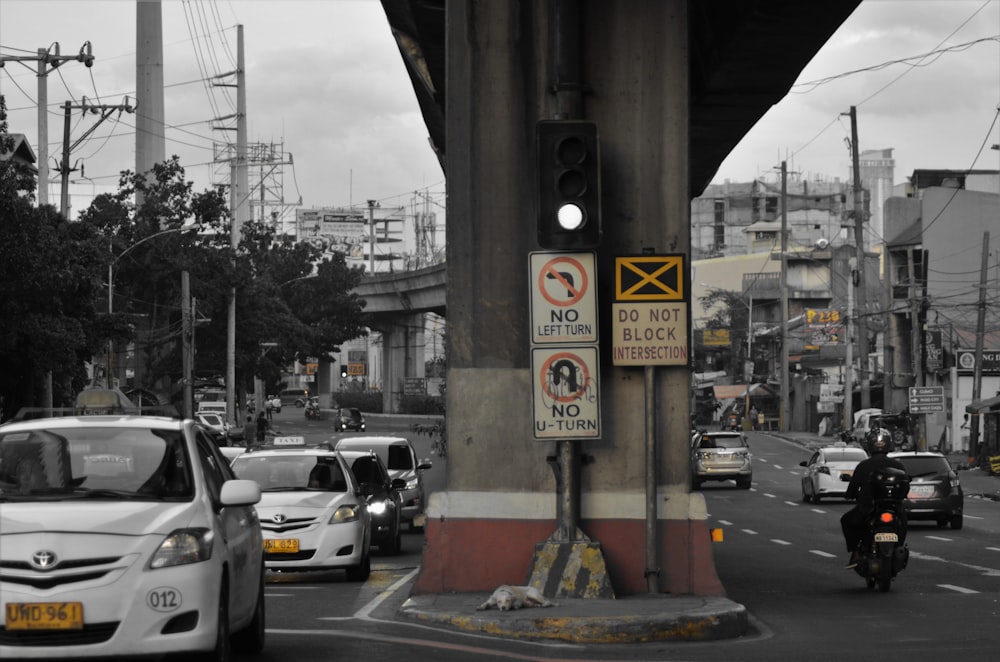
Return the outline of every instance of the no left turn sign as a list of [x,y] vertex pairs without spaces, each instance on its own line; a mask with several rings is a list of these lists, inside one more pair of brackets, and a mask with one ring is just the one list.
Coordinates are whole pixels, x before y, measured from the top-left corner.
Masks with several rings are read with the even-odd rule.
[[558,253],[539,252],[530,254],[532,344],[595,343],[598,339],[597,306],[594,283],[595,253]]

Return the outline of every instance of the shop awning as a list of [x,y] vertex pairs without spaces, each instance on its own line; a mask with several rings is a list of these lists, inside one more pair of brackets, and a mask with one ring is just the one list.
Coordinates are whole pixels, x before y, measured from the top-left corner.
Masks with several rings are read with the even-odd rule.
[[1000,395],[992,398],[975,401],[966,406],[965,410],[967,413],[976,414],[993,413],[995,412],[1000,413]]

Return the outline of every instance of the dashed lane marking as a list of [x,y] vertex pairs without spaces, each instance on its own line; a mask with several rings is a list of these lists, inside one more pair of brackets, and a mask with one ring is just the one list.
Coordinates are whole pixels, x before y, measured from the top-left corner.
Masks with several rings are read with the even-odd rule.
[[977,594],[980,592],[975,590],[964,587],[954,585],[946,584],[939,584],[938,587],[943,589],[950,590],[960,593],[967,594]]
[[790,542],[779,539],[771,539],[771,541],[777,544],[782,545],[789,546],[793,544]]
[[819,556],[829,558],[836,558],[836,555],[820,550],[808,550],[812,553]]

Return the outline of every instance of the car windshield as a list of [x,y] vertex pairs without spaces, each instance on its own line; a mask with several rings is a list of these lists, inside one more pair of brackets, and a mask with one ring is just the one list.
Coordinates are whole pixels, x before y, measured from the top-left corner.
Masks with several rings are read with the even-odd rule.
[[89,498],[112,499],[190,499],[194,493],[188,454],[180,431],[151,429],[144,427],[80,427],[7,432],[0,435],[0,500],[40,500]]
[[291,491],[312,490],[346,492],[348,488],[346,479],[340,465],[334,457],[310,455],[267,456],[248,453],[236,457],[231,465],[238,478],[257,481],[262,491]]
[[739,435],[715,435],[711,436],[704,436],[699,443],[699,447],[703,449],[720,448],[741,448],[745,446],[742,439]]
[[932,476],[938,474],[945,474],[949,472],[951,467],[947,459],[942,457],[899,456],[895,458],[902,462],[908,474],[912,477]]
[[842,449],[840,450],[834,450],[825,452],[825,458],[826,462],[859,462],[867,458],[867,454],[862,449]]

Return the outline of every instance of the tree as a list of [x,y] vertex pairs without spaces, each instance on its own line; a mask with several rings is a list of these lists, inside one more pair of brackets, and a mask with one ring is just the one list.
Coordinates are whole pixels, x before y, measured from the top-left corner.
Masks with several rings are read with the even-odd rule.
[[747,348],[749,317],[749,307],[742,293],[714,288],[708,290],[707,294],[699,298],[703,310],[712,311],[711,316],[705,321],[704,328],[708,330],[728,330],[730,334],[730,345],[720,358],[723,364],[729,366],[729,375],[743,377],[743,369],[735,364],[738,359],[748,360]]
[[[69,222],[50,205],[34,206],[35,182],[33,169],[8,157],[0,160],[0,234],[4,239],[0,244],[0,350],[0,396],[3,400],[3,417],[11,417],[20,407],[41,405],[46,383],[51,375],[53,405],[60,406],[72,403],[75,394],[85,382],[84,362],[98,350],[106,331],[101,329],[97,311],[102,292],[101,265],[101,238],[93,229]],[[0,95],[0,154],[10,154],[15,143],[7,131],[5,102]]]

